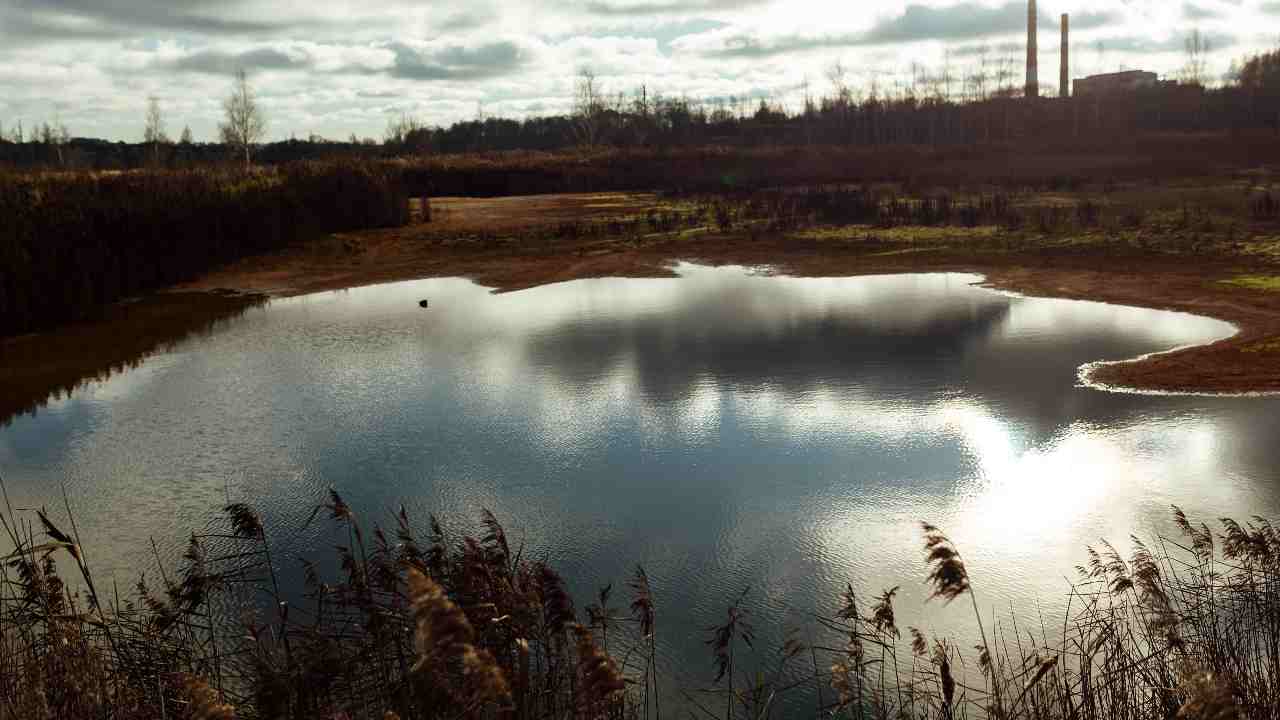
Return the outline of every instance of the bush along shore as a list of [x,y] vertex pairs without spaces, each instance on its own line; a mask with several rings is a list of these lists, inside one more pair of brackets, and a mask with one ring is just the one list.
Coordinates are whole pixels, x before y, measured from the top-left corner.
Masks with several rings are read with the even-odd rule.
[[398,173],[382,165],[352,162],[297,163],[253,172],[211,169],[167,172],[0,175],[0,291],[0,337],[22,334],[98,315],[106,304],[193,278],[220,264],[276,249],[326,233],[404,225],[409,220],[408,197]]
[[780,716],[789,696],[806,693],[813,717],[892,718],[1212,719],[1277,717],[1280,699],[1280,534],[1261,518],[1246,525],[1223,519],[1217,532],[1173,510],[1182,537],[1135,542],[1127,559],[1109,545],[1088,549],[1065,616],[1038,637],[1007,639],[982,616],[988,603],[956,544],[931,525],[922,526],[923,571],[935,601],[971,607],[980,645],[971,649],[897,625],[893,604],[897,588],[863,599],[850,586],[818,629],[828,641],[760,649],[741,597],[727,599],[723,622],[707,630],[708,651],[718,673],[714,686],[695,693],[660,675],[656,660],[663,644],[661,591],[639,566],[612,606],[608,587],[579,612],[555,569],[512,548],[500,521],[486,511],[475,537],[449,538],[432,517],[422,537],[402,509],[389,528],[368,525],[333,491],[308,522],[332,522],[346,542],[337,548],[340,576],[330,580],[306,562],[303,601],[286,601],[275,569],[287,559],[274,556],[264,519],[246,504],[228,505],[209,533],[192,535],[180,568],[153,587],[144,577],[131,594],[97,584],[72,519],[5,511],[0,524],[14,548],[0,573],[0,718],[352,718],[658,718],[684,713],[728,720]]

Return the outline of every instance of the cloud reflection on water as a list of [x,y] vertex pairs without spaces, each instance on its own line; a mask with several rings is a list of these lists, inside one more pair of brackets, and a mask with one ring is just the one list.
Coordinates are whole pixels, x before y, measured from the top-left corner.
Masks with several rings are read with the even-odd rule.
[[1074,386],[1077,366],[1218,337],[1226,324],[1185,315],[1086,303],[1017,298],[971,287],[974,275],[923,275],[833,279],[777,278],[736,268],[681,266],[679,279],[577,281],[497,296],[465,280],[432,280],[367,288],[278,302],[61,402],[0,432],[0,463],[22,504],[53,503],[48,490],[67,480],[86,536],[101,541],[95,560],[125,571],[149,536],[177,542],[230,494],[254,502],[281,527],[282,556],[332,545],[326,527],[297,530],[325,488],[334,486],[369,519],[388,514],[402,501],[418,519],[438,512],[454,530],[469,526],[481,506],[493,509],[532,552],[565,566],[582,600],[599,584],[622,581],[643,561],[671,610],[671,665],[703,661],[700,632],[728,597],[751,583],[760,624],[779,630],[789,611],[829,610],[845,581],[870,592],[902,583],[902,622],[946,627],[951,611],[923,604],[919,520],[939,523],[962,545],[989,603],[1051,608],[1087,544],[1161,523],[1171,502],[1198,516],[1267,514],[1280,507],[1268,474],[1280,461],[1264,429],[1277,401],[1149,398],[1108,394]]

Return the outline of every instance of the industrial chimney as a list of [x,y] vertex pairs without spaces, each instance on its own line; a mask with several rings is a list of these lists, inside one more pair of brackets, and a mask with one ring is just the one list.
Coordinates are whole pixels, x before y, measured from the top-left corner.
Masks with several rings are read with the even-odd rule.
[[1061,15],[1061,41],[1060,64],[1060,74],[1059,97],[1064,98],[1070,97],[1069,77],[1069,15],[1065,13]]
[[1039,96],[1038,69],[1037,15],[1036,0],[1029,0],[1028,4],[1027,49],[1026,83],[1025,94],[1027,98],[1035,98]]

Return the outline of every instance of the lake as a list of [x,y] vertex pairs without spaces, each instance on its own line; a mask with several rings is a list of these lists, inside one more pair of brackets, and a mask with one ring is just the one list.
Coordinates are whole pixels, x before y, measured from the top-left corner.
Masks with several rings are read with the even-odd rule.
[[297,580],[297,555],[328,557],[340,535],[325,519],[306,526],[307,516],[333,486],[366,522],[390,523],[401,502],[421,525],[434,512],[452,533],[477,532],[480,509],[492,509],[528,557],[547,558],[568,578],[580,609],[604,583],[614,583],[616,605],[626,608],[625,585],[638,562],[646,567],[657,594],[663,669],[689,685],[708,685],[714,676],[705,631],[743,589],[763,647],[776,643],[787,626],[811,627],[810,613],[832,614],[846,582],[867,596],[898,584],[899,625],[970,639],[966,609],[927,602],[919,521],[940,525],[964,551],[980,602],[990,611],[1027,623],[1060,621],[1068,583],[1088,544],[1169,530],[1169,507],[1178,504],[1194,519],[1280,515],[1280,446],[1274,440],[1280,399],[1122,395],[1080,386],[1078,367],[1221,338],[1234,332],[1225,322],[1182,314],[1081,302],[1016,297],[977,287],[978,277],[956,273],[799,280],[744,268],[680,265],[679,278],[582,280],[500,295],[462,279],[422,280],[274,301],[57,401],[0,429],[0,467],[15,507],[60,506],[64,484],[95,570],[128,587],[153,566],[149,539],[155,537],[166,564],[228,499],[252,503],[266,518],[285,574]]

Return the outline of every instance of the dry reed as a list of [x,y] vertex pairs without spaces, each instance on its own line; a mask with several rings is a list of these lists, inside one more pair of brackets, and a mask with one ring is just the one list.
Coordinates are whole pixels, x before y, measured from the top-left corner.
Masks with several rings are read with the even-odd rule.
[[[335,492],[322,507],[351,544],[337,548],[342,576],[327,582],[309,565],[303,604],[282,596],[271,554],[269,523],[245,504],[225,508],[225,529],[192,537],[176,575],[165,574],[158,594],[142,582],[133,600],[102,602],[76,534],[64,532],[49,513],[0,512],[12,548],[0,572],[0,718],[353,718],[658,718],[679,708],[728,720],[798,714],[796,702],[810,702],[814,716],[885,720],[910,717],[922,720],[990,717],[1033,720],[1218,720],[1277,717],[1280,707],[1280,534],[1262,518],[1245,524],[1223,519],[1219,534],[1175,511],[1182,538],[1138,543],[1128,558],[1109,546],[1089,550],[1058,638],[994,640],[982,627],[983,644],[968,658],[950,640],[898,629],[893,587],[862,604],[850,585],[808,645],[790,633],[777,651],[758,647],[746,592],[736,597],[709,638],[717,686],[702,693],[661,691],[658,681],[655,589],[642,567],[631,580],[630,614],[610,607],[611,587],[601,591],[581,624],[562,580],[549,566],[512,551],[505,529],[491,513],[481,515],[482,535],[450,541],[434,518],[426,543],[420,543],[403,508],[396,519],[395,543],[376,525],[367,537],[354,510]],[[977,624],[983,621],[968,565],[940,528],[923,527],[929,584],[941,600],[971,597]],[[72,562],[78,574],[74,591],[59,576],[57,557]],[[976,678],[964,671],[973,662],[982,670]]]

